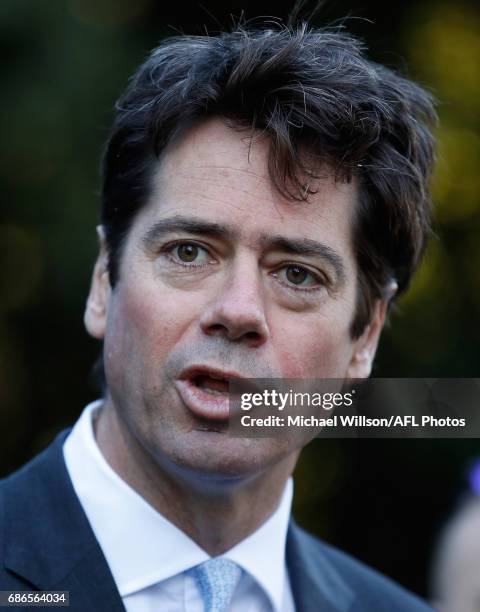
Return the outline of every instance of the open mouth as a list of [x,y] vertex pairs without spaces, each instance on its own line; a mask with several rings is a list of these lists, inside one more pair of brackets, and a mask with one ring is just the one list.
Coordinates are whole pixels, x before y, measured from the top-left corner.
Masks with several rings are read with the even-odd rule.
[[175,384],[185,405],[191,413],[204,420],[221,421],[229,421],[229,380],[235,377],[235,374],[203,366],[194,366],[184,371]]
[[215,396],[224,396],[228,395],[229,387],[228,380],[222,377],[218,377],[210,374],[198,374],[191,379],[192,383],[197,387]]

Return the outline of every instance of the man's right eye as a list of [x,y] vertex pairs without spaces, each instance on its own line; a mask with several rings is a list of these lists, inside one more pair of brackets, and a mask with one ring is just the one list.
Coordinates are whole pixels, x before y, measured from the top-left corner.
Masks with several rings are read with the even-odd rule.
[[187,262],[191,262],[195,260],[198,256],[199,249],[196,245],[192,244],[183,244],[176,247],[177,255],[182,261]]
[[178,243],[171,246],[167,251],[173,260],[182,264],[204,265],[211,262],[211,258],[207,250],[196,243],[186,242]]

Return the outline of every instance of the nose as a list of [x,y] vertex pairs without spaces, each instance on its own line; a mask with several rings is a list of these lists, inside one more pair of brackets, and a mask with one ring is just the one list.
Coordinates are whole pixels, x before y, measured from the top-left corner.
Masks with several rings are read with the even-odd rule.
[[264,344],[270,335],[266,317],[264,299],[256,262],[243,262],[232,267],[217,293],[201,316],[200,324],[202,331],[208,335],[222,335],[227,339],[234,342],[243,342],[252,347],[258,347]]

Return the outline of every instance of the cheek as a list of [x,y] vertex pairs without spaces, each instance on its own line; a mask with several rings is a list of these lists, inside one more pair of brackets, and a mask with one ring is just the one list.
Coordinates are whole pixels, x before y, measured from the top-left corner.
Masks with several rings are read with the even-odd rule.
[[184,299],[178,299],[165,292],[165,297],[157,292],[142,291],[138,289],[134,291],[123,291],[114,297],[112,307],[109,312],[105,342],[106,359],[111,363],[119,375],[136,371],[143,376],[152,368],[158,372],[159,367],[190,323],[192,315],[191,305]]
[[344,378],[352,352],[352,345],[348,328],[343,321],[335,322],[328,318],[318,315],[293,325],[284,324],[283,333],[279,333],[275,349],[282,368],[282,376],[286,378]]

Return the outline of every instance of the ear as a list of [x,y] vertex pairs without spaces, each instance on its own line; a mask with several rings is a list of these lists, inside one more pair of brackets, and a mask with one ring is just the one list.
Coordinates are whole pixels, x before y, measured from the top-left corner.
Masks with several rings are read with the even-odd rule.
[[108,257],[104,231],[102,226],[97,226],[97,232],[99,239],[99,254],[94,267],[89,295],[87,300],[84,318],[84,324],[89,334],[93,337],[99,339],[104,338],[108,307],[111,293],[108,270]]
[[371,320],[360,337],[355,340],[352,356],[347,371],[347,379],[362,379],[367,378],[370,374],[379,339],[384,325],[389,301],[388,299],[378,299],[375,304]]

